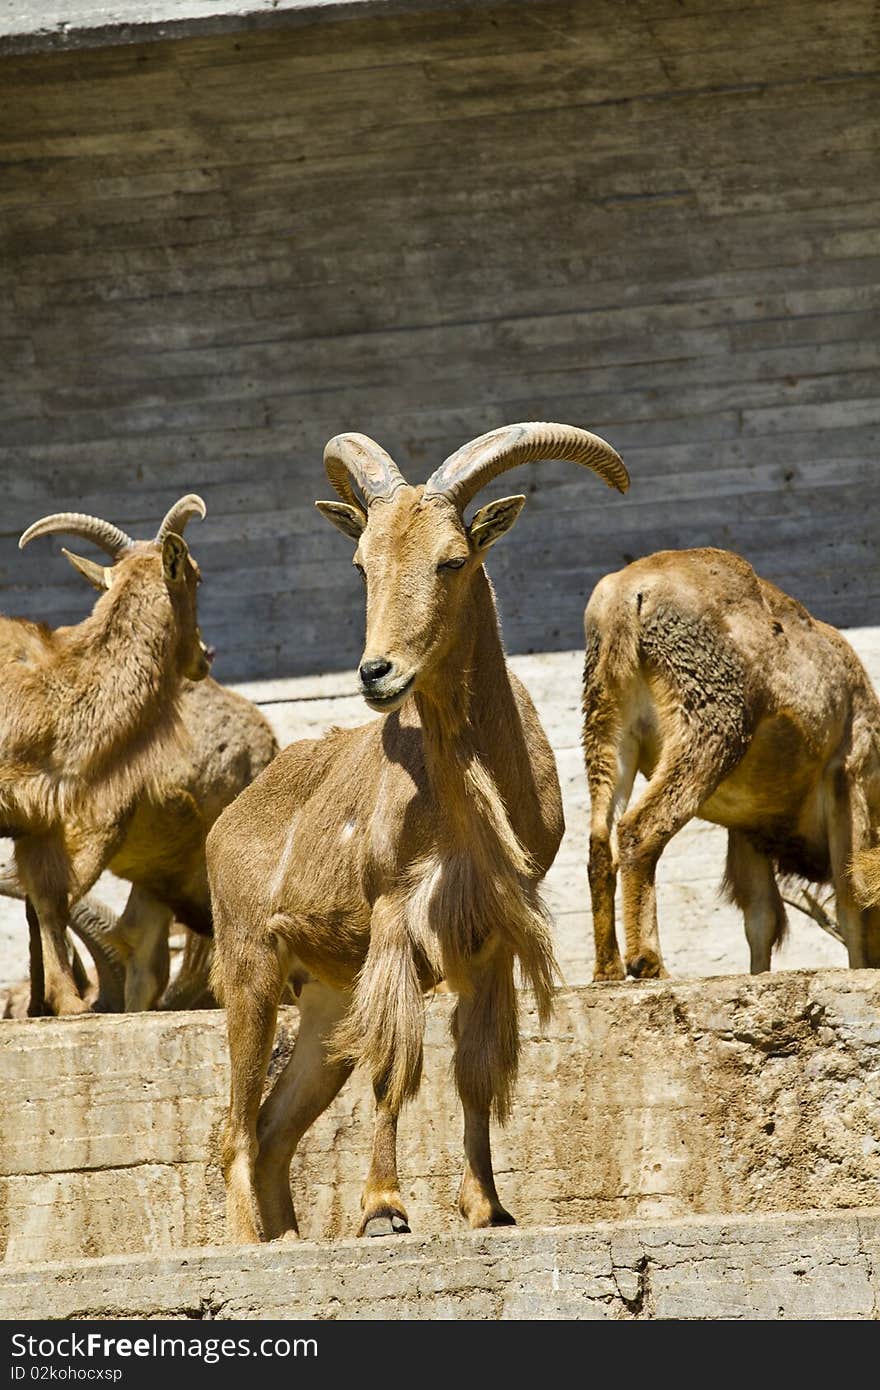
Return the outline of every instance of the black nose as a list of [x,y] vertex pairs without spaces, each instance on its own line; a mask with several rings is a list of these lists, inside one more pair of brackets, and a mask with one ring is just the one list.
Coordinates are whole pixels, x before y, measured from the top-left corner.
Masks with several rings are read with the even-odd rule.
[[376,683],[390,672],[392,668],[392,663],[384,659],[364,661],[359,668],[359,675],[362,683],[366,686]]

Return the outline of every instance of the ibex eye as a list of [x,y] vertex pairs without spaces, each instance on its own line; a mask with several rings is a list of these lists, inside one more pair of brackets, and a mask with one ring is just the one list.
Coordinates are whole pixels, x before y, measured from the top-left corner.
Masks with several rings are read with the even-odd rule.
[[460,557],[456,558],[452,558],[443,562],[438,565],[438,570],[458,570],[464,566],[466,557]]
[[362,579],[366,579],[365,569],[361,564],[357,562],[353,562],[356,569],[362,578]]

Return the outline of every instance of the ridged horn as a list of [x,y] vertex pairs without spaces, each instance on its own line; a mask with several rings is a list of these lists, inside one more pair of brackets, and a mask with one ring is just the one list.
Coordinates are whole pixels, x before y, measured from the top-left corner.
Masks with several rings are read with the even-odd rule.
[[462,511],[479,490],[501,473],[521,464],[543,460],[566,460],[590,468],[610,486],[624,493],[629,485],[629,477],[622,460],[612,446],[598,436],[580,428],[560,423],[524,422],[501,427],[472,440],[450,455],[430,477],[424,489],[424,497],[444,497]]
[[363,509],[363,504],[351,487],[354,480],[368,506],[377,500],[388,500],[399,487],[406,485],[406,480],[388,453],[370,437],[356,432],[336,435],[325,446],[323,458],[329,480],[337,493],[345,503]]
[[96,1012],[123,1012],[125,1007],[125,963],[113,934],[118,926],[118,920],[110,910],[94,898],[86,897],[73,906],[70,916],[70,928],[88,948],[95,965],[99,984],[99,994],[94,1006]]
[[177,501],[168,511],[159,528],[155,539],[157,544],[161,544],[169,533],[174,533],[182,536],[184,529],[189,521],[195,516],[203,520],[206,515],[206,505],[202,498],[195,494],[188,494]]
[[114,559],[134,545],[134,540],[119,528],[104,520],[90,515],[72,512],[64,512],[45,516],[34,523],[23,532],[19,540],[19,548],[23,549],[30,541],[40,536],[59,533],[67,535],[74,535],[92,542],[101,548]]

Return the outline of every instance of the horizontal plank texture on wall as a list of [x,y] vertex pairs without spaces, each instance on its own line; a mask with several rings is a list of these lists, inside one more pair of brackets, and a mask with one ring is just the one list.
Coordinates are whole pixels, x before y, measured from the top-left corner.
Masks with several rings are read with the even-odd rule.
[[529,506],[490,560],[510,651],[578,647],[583,605],[600,575],[651,549],[702,544],[730,546],[832,623],[870,624],[880,608],[880,373],[877,29],[873,0],[779,0],[779,4],[595,0],[420,13],[0,60],[0,240],[0,607],[58,624],[84,614],[90,595],[48,540],[18,553],[17,534],[40,513],[65,508],[94,510],[144,536],[180,492],[200,490],[209,512],[189,533],[204,572],[203,630],[219,649],[217,675],[230,680],[353,667],[361,649],[364,603],[347,544],[312,508],[328,490],[320,462],[325,439],[345,428],[374,434],[416,482],[464,440],[511,419],[557,419],[585,425],[610,438],[626,459],[634,481],[626,499],[563,464],[533,465],[496,481],[486,496],[525,490]]

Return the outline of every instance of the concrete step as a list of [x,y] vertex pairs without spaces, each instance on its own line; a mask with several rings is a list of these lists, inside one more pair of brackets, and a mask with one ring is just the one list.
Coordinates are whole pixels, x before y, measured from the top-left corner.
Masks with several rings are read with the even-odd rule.
[[[493,1140],[500,1194],[525,1229],[619,1219],[683,1219],[698,1214],[770,1213],[874,1206],[880,1199],[880,971],[823,971],[583,987],[560,991],[555,1019],[543,1036],[529,1007],[523,1009],[524,1056],[511,1121]],[[224,1014],[216,1012],[0,1022],[0,1236],[6,1260],[34,1262],[116,1254],[157,1253],[222,1243],[223,1184],[214,1159],[228,1085]],[[425,1075],[420,1096],[401,1116],[400,1177],[414,1232],[434,1235],[459,1230],[455,1202],[461,1167],[461,1116],[450,1074],[449,995],[427,1002]],[[363,1078],[356,1076],[304,1140],[291,1171],[302,1236],[314,1240],[354,1235],[370,1136],[373,1098]],[[296,1030],[297,1010],[282,1011],[275,1067],[287,1056]]]
[[328,1244],[282,1242],[264,1246],[201,1250],[0,1268],[0,1318],[177,1319],[642,1319],[876,1319],[880,1314],[880,1207],[856,1211],[610,1222],[581,1226],[342,1241]]

